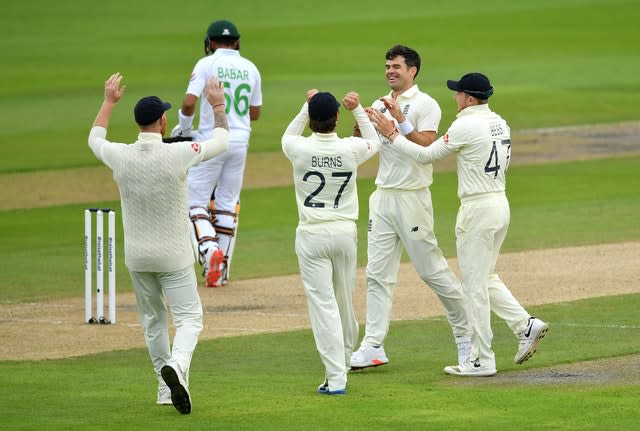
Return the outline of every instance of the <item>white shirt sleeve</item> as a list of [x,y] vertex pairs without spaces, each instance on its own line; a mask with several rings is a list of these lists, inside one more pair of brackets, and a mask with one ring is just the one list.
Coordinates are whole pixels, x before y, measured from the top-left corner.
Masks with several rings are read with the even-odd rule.
[[281,141],[283,151],[289,159],[293,149],[292,145],[300,135],[301,136],[306,126],[308,119],[308,104],[305,102],[299,112],[290,123],[285,131]]
[[441,119],[441,110],[439,106],[435,100],[429,98],[423,109],[421,111],[423,114],[418,119],[415,125],[415,129],[420,132],[423,131],[433,131],[437,133],[439,124]]
[[113,169],[113,163],[115,163],[115,158],[109,156],[116,153],[114,151],[108,152],[109,148],[116,150],[114,148],[123,144],[116,144],[106,140],[107,130],[100,126],[95,126],[91,129],[88,140],[88,143],[95,156],[109,167]]
[[428,164],[446,157],[455,151],[452,147],[447,144],[446,139],[448,135],[446,135],[438,139],[426,148],[409,140],[403,136],[399,135],[392,143],[392,145],[413,159],[421,163]]
[[203,153],[203,160],[208,160],[224,152],[228,149],[229,131],[223,128],[218,127],[214,129],[212,138],[206,141],[201,144],[204,148]]
[[191,94],[199,98],[202,94],[206,85],[207,78],[207,74],[205,73],[205,69],[202,59],[195,64],[186,92],[186,94]]
[[363,107],[360,105],[352,111],[356,120],[361,133],[362,138],[355,137],[349,138],[353,141],[355,141],[355,147],[358,164],[362,164],[378,152],[380,147],[380,142],[377,131],[369,119]]
[[102,160],[101,150],[103,145],[107,142],[106,137],[107,132],[105,128],[98,126],[96,126],[91,129],[88,140],[88,144],[91,149],[96,157],[100,160]]
[[228,131],[223,128],[214,128],[212,138],[201,142],[184,141],[171,144],[173,147],[177,147],[181,157],[183,164],[187,169],[191,167],[216,156],[227,150],[228,146]]
[[255,107],[263,105],[262,104],[261,78],[261,76],[257,68],[254,65],[255,80],[254,87],[252,93],[250,102],[250,106],[255,106]]

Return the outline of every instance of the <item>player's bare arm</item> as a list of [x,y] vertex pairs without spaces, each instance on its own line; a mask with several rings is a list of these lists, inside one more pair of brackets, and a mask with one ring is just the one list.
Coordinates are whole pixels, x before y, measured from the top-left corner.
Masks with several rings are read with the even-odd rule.
[[123,77],[120,73],[114,73],[105,81],[104,88],[104,100],[94,121],[93,126],[98,126],[106,129],[113,109],[123,95],[126,89],[126,86],[120,85]]
[[406,118],[401,111],[398,103],[392,98],[387,96],[379,99],[385,106],[390,114],[397,122],[401,131],[405,128],[403,135],[409,140],[422,146],[427,146],[434,142],[437,138],[437,135],[435,131],[416,131],[411,124],[406,121]]
[[198,98],[198,97],[192,94],[186,94],[183,100],[182,106],[181,109],[182,114],[186,116],[191,116],[195,113],[195,109]]
[[214,76],[208,80],[205,90],[205,95],[208,101],[211,105],[215,115],[214,128],[224,128],[225,130],[229,130],[228,122],[225,110],[224,88],[222,83]]
[[259,106],[250,106],[249,114],[250,116],[250,121],[256,121],[259,119],[261,111],[261,107]]

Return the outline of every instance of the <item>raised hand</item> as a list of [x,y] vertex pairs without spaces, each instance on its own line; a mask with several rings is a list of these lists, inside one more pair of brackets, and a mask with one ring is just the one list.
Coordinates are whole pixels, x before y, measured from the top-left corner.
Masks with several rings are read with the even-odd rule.
[[351,111],[355,109],[360,103],[359,98],[359,94],[355,92],[348,92],[344,97],[342,101],[343,106],[348,110]]
[[313,96],[319,92],[317,89],[311,89],[307,91],[306,96],[306,101],[309,102]]
[[213,75],[207,82],[206,89],[205,87],[206,98],[213,108],[220,106],[224,107],[225,103],[224,87],[222,82],[221,82]]
[[404,121],[405,119],[400,110],[400,107],[396,100],[392,99],[393,98],[386,96],[388,97],[383,97],[379,99],[384,105],[387,109],[393,118],[397,120],[399,123]]
[[387,137],[395,131],[395,125],[393,120],[389,120],[386,116],[379,111],[375,109],[370,109],[366,111],[371,121],[378,132],[383,136]]
[[115,73],[110,76],[105,82],[104,87],[104,100],[114,104],[118,102],[123,95],[127,87],[120,84],[123,78],[123,76],[119,73]]

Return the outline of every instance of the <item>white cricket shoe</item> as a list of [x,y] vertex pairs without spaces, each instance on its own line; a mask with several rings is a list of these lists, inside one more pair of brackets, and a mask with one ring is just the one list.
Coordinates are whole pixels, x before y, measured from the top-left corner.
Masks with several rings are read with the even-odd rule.
[[329,395],[346,395],[346,388],[340,388],[332,390],[329,387],[328,380],[325,380],[319,387],[318,385],[317,392],[318,394]]
[[363,368],[375,367],[386,364],[389,362],[385,352],[383,346],[373,347],[375,346],[362,346],[360,349],[352,353],[350,361],[351,370],[365,369]]
[[462,364],[455,366],[448,366],[444,368],[444,372],[448,374],[457,376],[474,377],[487,377],[495,375],[497,372],[495,366],[482,366],[477,358],[475,361],[469,360]]
[[456,343],[458,360],[458,364],[461,365],[469,360],[471,355],[471,340],[468,336],[466,337],[456,337]]
[[170,389],[172,405],[182,414],[189,414],[191,411],[191,403],[189,390],[182,372],[178,364],[172,361],[171,361],[161,368],[161,377]]
[[519,348],[514,358],[514,362],[517,364],[521,364],[530,358],[536,351],[537,347],[548,331],[548,325],[543,321],[532,316],[529,318],[526,329],[519,335]]
[[171,391],[167,384],[163,381],[158,383],[157,400],[157,405],[172,405],[171,396]]

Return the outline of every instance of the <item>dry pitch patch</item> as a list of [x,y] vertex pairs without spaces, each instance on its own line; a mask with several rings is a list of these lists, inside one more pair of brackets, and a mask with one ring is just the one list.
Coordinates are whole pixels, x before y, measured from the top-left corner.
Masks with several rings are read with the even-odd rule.
[[[503,254],[500,259],[498,271],[519,300],[526,306],[567,301],[591,297],[639,292],[640,276],[636,270],[640,244],[634,242]],[[133,294],[118,294],[118,324],[98,326],[83,324],[83,298],[0,306],[0,321],[4,330],[0,333],[0,360],[26,360],[55,359],[144,346]],[[308,314],[299,276],[293,275],[264,279],[233,281],[223,289],[200,289],[205,311],[205,327],[201,339],[309,328]],[[543,163],[640,153],[640,122],[618,124],[533,130],[514,133],[514,141],[523,143],[513,147],[513,164]],[[0,175],[0,210],[40,207],[101,200],[118,200],[118,192],[107,168],[97,167]],[[452,384],[498,383],[502,384],[591,383],[640,382],[640,354],[627,357],[503,373],[489,379],[471,380],[453,380]],[[394,302],[394,320],[416,320],[442,316],[443,310],[434,294],[416,275],[410,264],[403,264]],[[244,187],[269,187],[291,184],[291,175],[289,163],[280,153],[249,153]],[[364,271],[360,268],[354,304],[362,325],[365,302]],[[373,160],[364,165],[359,173],[362,178],[374,176],[378,161]],[[435,166],[437,171],[455,169],[455,160],[451,158]],[[269,166],[270,177],[263,178],[264,166]],[[451,268],[458,268],[455,259],[450,259]],[[538,355],[546,355],[543,343]],[[550,336],[559,329],[551,326]]]
[[[531,368],[522,370],[506,372],[500,372],[494,376],[486,378],[451,379],[448,384],[457,386],[500,385],[512,385],[516,386],[527,385],[565,384],[587,386],[595,386],[619,384],[640,384],[640,354],[589,361],[577,363],[557,365],[539,368]],[[544,344],[540,345],[544,348]],[[535,356],[531,361],[535,360]]]
[[[637,271],[637,257],[640,253],[640,242],[623,243],[506,253],[500,257],[497,269],[516,297],[526,306],[555,303],[593,297],[638,292],[640,276]],[[54,359],[136,347],[143,348],[144,342],[136,311],[134,294],[118,294],[118,323],[114,325],[89,325],[84,323],[84,301],[82,297],[36,303],[4,305],[0,307],[0,321],[3,329],[0,333],[0,360],[25,360]],[[259,279],[232,281],[222,289],[199,288],[205,312],[205,327],[201,336],[202,340],[228,336],[257,334],[308,328],[309,322],[304,293],[298,275]],[[422,320],[444,315],[443,309],[436,296],[419,278],[410,264],[402,264],[394,297],[393,320]],[[359,268],[354,304],[363,329],[366,291],[364,269]],[[560,329],[551,323],[550,337]],[[449,259],[451,267],[457,270],[457,260]],[[545,351],[543,342],[539,355],[553,354]],[[390,337],[401,336],[390,332]]]

